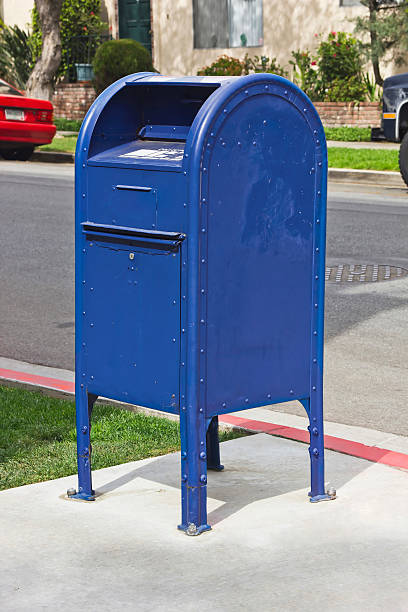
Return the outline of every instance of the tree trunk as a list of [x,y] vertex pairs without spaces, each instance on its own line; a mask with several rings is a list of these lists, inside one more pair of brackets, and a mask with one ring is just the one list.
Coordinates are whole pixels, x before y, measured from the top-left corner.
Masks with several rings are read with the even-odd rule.
[[376,84],[382,87],[383,83],[383,79],[380,72],[378,54],[376,50],[378,42],[378,37],[376,27],[377,11],[378,13],[379,7],[378,0],[369,0],[368,6],[369,10],[369,27],[370,31],[371,53],[371,58],[375,79]]
[[26,90],[28,96],[37,98],[51,100],[53,95],[54,89],[55,77],[59,67],[61,59],[60,15],[63,0],[35,0],[36,7],[38,11],[42,35],[42,48],[41,55],[38,59],[28,80]]

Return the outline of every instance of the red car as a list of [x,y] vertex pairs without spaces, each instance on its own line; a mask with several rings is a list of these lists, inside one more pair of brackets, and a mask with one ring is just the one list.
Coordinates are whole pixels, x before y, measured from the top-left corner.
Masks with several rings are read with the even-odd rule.
[[53,106],[49,101],[30,98],[26,97],[22,92],[0,79],[0,155],[9,160],[19,160],[23,161],[29,159],[33,152],[35,146],[51,143],[56,131],[56,127],[53,123]]

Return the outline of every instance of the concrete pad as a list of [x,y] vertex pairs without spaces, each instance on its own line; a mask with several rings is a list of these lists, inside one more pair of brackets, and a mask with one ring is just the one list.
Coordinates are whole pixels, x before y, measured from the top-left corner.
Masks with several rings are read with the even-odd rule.
[[333,611],[389,610],[406,611],[408,557],[406,553],[408,544],[408,473],[327,451],[327,477],[338,490],[338,500],[316,504],[307,501],[309,471],[307,446],[261,434],[226,442],[221,446],[225,472],[209,474],[209,520],[214,530],[192,539],[176,530],[180,518],[179,453],[95,471],[95,488],[101,494],[96,501],[86,503],[64,499],[61,495],[70,486],[76,485],[76,477],[70,477],[0,492],[0,539],[2,554],[0,569],[1,608],[5,611],[52,610],[75,606],[97,611],[122,609],[144,611],[315,610],[317,606]]

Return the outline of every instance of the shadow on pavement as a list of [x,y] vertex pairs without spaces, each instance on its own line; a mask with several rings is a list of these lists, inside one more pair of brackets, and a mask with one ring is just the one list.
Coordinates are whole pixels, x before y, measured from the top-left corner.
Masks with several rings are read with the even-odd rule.
[[[208,523],[215,525],[254,502],[284,495],[305,488],[305,504],[308,504],[307,489],[310,483],[308,445],[261,434],[226,442],[221,445],[221,451],[225,468],[223,472],[208,472],[208,496],[224,503],[208,514]],[[136,479],[141,478],[175,488],[180,488],[180,453],[173,453],[156,459],[98,488],[97,493],[101,498]],[[335,487],[340,495],[342,486],[372,465],[366,461],[326,450],[326,481]]]

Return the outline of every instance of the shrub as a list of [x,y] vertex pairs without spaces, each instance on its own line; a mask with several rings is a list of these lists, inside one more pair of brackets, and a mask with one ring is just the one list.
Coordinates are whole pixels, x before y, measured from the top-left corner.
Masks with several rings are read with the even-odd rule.
[[364,101],[367,96],[367,91],[365,83],[361,80],[361,76],[357,75],[344,79],[339,78],[332,80],[328,85],[325,96],[325,100],[331,102],[344,101],[357,102]]
[[336,127],[332,128],[326,127],[324,129],[327,140],[342,141],[352,141],[371,142],[371,129],[367,127],[367,128],[354,127],[346,126]]
[[5,26],[0,20],[0,76],[10,83],[23,90],[30,74],[33,61],[32,46],[28,34],[16,25],[12,27]]
[[57,128],[57,130],[79,132],[82,124],[82,120],[69,119],[60,117],[54,117],[53,121]]
[[265,56],[258,56],[250,57],[247,53],[242,61],[236,58],[225,55],[221,56],[210,65],[199,70],[197,74],[201,76],[237,76],[246,75],[252,73],[273,73],[284,77],[288,77],[288,72],[281,67],[275,58],[269,58]]
[[95,76],[94,81],[94,86],[98,95],[108,86],[120,78],[135,72],[153,71],[152,59],[149,53],[142,44],[130,39],[118,39],[104,42],[98,49],[93,60],[93,68]]
[[271,58],[264,56],[255,56],[252,58],[247,54],[246,54],[243,62],[244,66],[243,70],[244,74],[257,73],[271,73],[279,75],[283,77],[288,77],[288,72],[278,63],[276,58]]
[[319,72],[324,83],[328,84],[333,81],[342,79],[346,80],[352,77],[357,76],[361,77],[362,71],[362,64],[356,39],[344,32],[330,32],[326,41],[322,40],[321,41],[317,51]]
[[309,50],[303,51],[298,50],[291,53],[293,58],[290,62],[294,69],[293,80],[313,101],[321,101],[324,97],[324,93],[322,90],[322,85],[317,68],[317,62],[311,54]]
[[382,97],[382,87],[378,86],[374,78],[372,79],[369,74],[370,73],[365,73],[363,76],[364,83],[366,87],[367,93],[367,98],[369,102],[381,101]]
[[198,76],[238,76],[242,75],[244,68],[244,64],[239,59],[225,55],[222,55],[209,66],[205,67],[198,71]]
[[308,51],[291,52],[294,60],[290,62],[294,67],[294,78],[297,83],[313,101],[364,101],[369,94],[367,85],[364,81],[362,70],[362,62],[357,41],[349,34],[342,32],[330,32],[326,40],[321,40],[315,57]]

